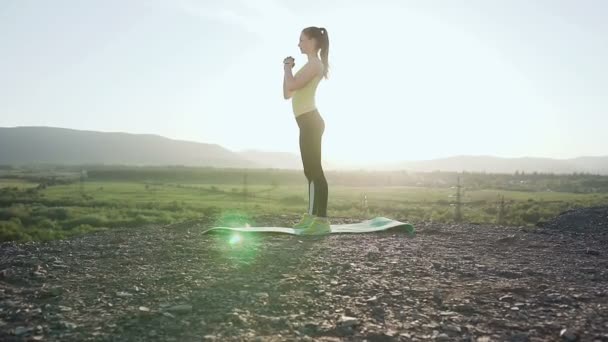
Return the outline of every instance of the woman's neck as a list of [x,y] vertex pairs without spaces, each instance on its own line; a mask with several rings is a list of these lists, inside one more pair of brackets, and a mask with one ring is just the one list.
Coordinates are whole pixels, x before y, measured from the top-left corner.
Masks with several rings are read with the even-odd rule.
[[308,59],[309,63],[311,60],[320,60],[320,58],[315,54],[307,54]]

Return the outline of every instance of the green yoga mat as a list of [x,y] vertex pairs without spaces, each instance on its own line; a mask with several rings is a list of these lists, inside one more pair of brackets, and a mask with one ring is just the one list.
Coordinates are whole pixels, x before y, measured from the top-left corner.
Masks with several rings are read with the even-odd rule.
[[[411,235],[415,234],[415,229],[413,225],[384,217],[378,217],[363,221],[358,223],[344,224],[330,224],[332,234],[347,233],[368,233],[391,230],[392,231],[399,231],[407,233]],[[298,235],[298,230],[292,228],[282,227],[213,227],[203,232],[205,233],[222,232],[264,233],[278,233]]]

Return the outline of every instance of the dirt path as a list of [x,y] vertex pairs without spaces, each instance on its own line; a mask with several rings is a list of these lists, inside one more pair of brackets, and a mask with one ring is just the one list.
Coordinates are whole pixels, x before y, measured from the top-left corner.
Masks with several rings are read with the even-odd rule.
[[[416,224],[418,235],[412,238],[391,232],[361,235],[341,235],[313,238],[277,235],[249,236],[232,246],[227,235],[203,235],[199,227],[186,225],[171,228],[153,227],[113,231],[48,243],[6,244],[0,246],[0,341],[83,341],[87,340],[138,341],[272,340],[483,341],[608,340],[608,236],[606,232],[572,233],[546,228],[497,227],[493,226],[423,224]],[[297,217],[261,217],[256,221],[274,225],[292,224]]]

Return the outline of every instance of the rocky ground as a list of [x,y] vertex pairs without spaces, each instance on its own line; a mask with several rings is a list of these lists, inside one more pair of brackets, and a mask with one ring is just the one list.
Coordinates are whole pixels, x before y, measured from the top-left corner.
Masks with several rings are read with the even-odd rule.
[[[416,223],[417,236],[391,232],[357,235],[335,235],[323,237],[301,237],[282,235],[246,235],[239,241],[226,234],[202,235],[209,222],[202,222],[164,227],[116,230],[48,243],[0,244],[0,340],[5,341],[110,341],[290,340],[421,341],[608,341],[608,247],[608,208],[593,208],[566,213],[537,227],[503,227],[488,225]],[[265,225],[290,225],[298,220],[295,216],[261,217],[256,221]],[[334,218],[333,222],[350,223],[354,220]],[[585,215],[597,221],[587,225]]]

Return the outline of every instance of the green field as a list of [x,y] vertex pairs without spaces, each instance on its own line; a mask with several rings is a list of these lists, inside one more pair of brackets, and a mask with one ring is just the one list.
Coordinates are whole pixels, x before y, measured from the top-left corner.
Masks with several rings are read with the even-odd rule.
[[[84,179],[79,172],[54,173],[50,176],[43,173],[12,172],[0,179],[0,241],[13,240],[43,240],[61,238],[93,231],[113,228],[176,223],[199,218],[209,218],[218,224],[227,224],[227,218],[235,219],[236,224],[248,223],[255,225],[255,216],[262,214],[301,214],[307,210],[308,196],[306,182],[302,172],[274,170],[201,170],[186,168],[151,168],[111,169],[91,170]],[[352,172],[331,172],[327,174],[329,186],[328,216],[333,217],[351,217],[361,219],[384,216],[415,223],[423,221],[450,222],[455,220],[456,196],[456,182],[459,177],[463,186],[460,198],[462,221],[481,223],[499,223],[507,225],[531,225],[551,218],[563,211],[572,208],[607,204],[606,177],[590,175],[503,175],[432,173],[420,174]],[[548,187],[573,189],[577,192],[553,191]]]
[[5,188],[17,188],[21,189],[26,188],[30,188],[38,186],[38,183],[36,183],[21,179],[1,179],[0,177],[0,189]]

